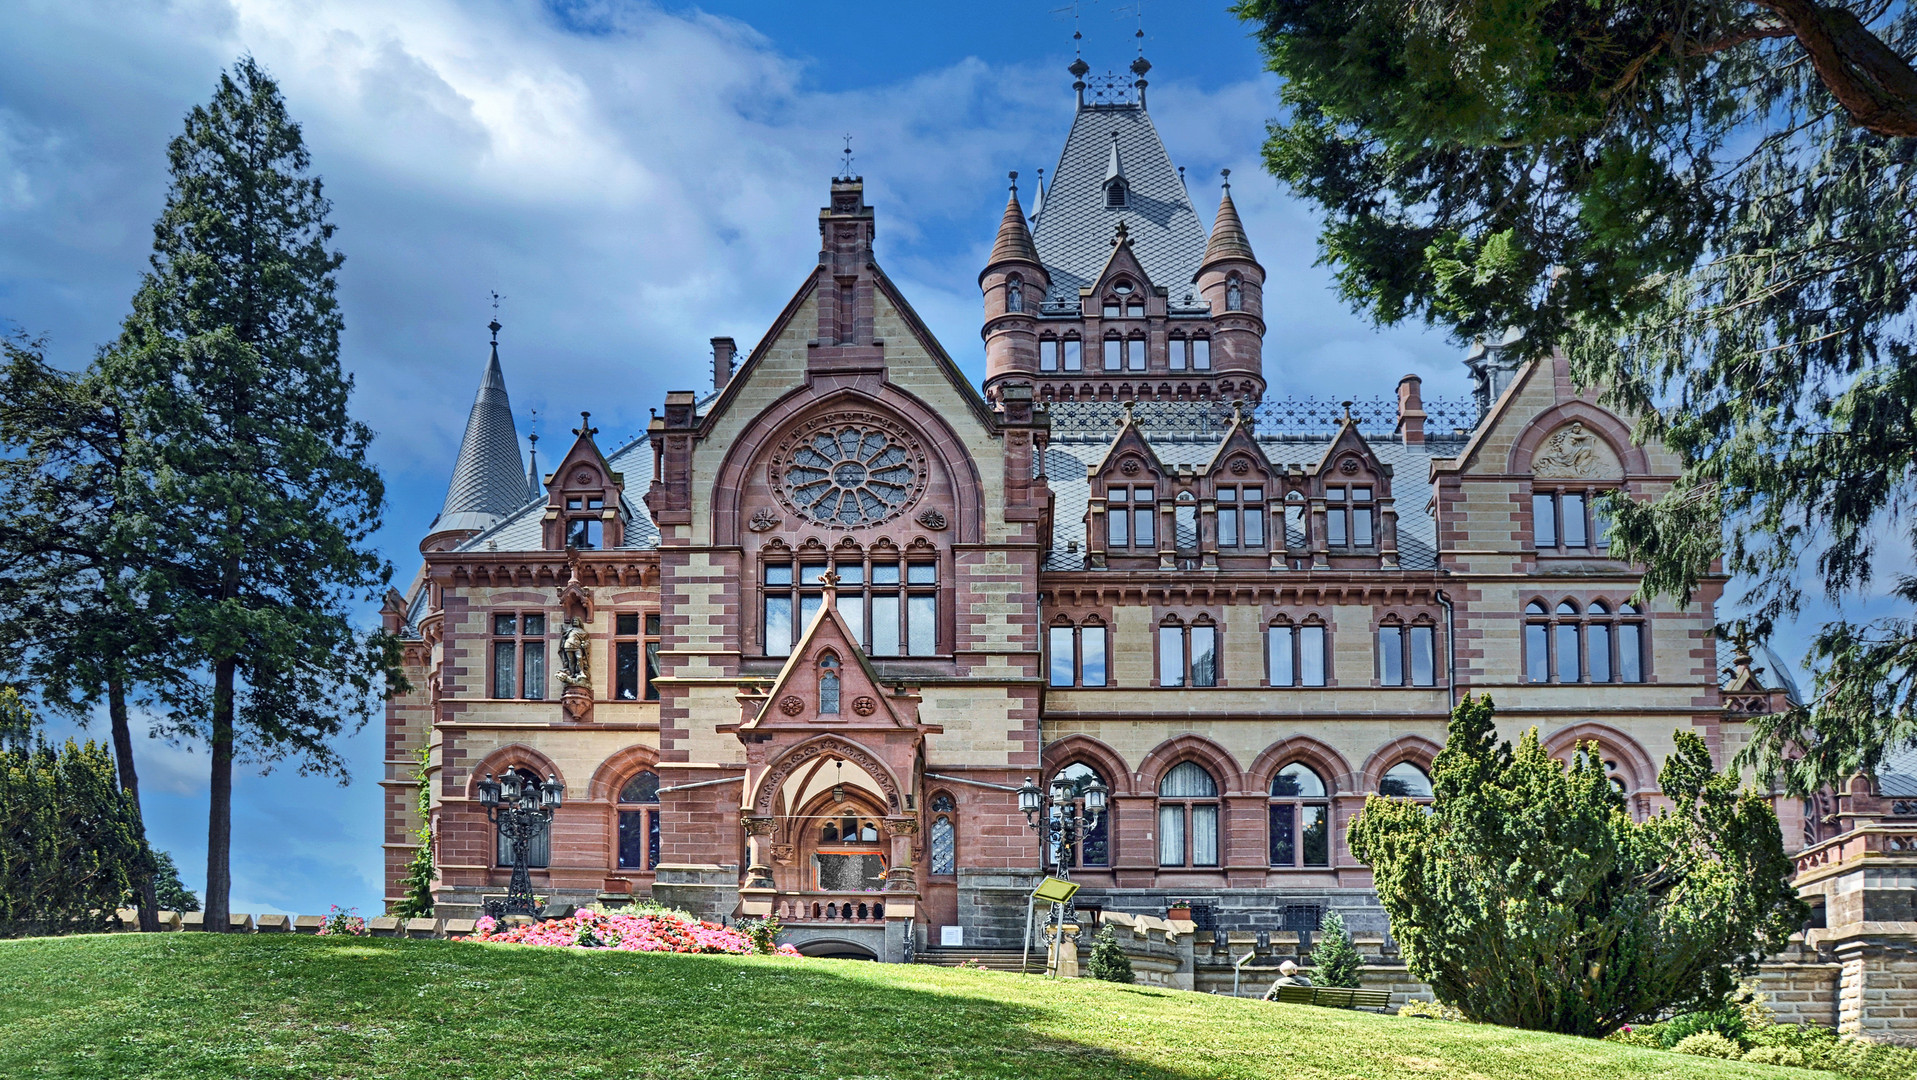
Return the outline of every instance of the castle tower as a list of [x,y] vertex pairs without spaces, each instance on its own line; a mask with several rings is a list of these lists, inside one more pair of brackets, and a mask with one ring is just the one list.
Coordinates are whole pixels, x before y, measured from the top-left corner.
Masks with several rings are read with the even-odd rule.
[[1246,233],[1230,194],[1229,168],[1224,170],[1221,201],[1196,279],[1199,292],[1210,306],[1215,329],[1213,360],[1222,381],[1232,377],[1242,386],[1256,385],[1257,389],[1240,391],[1247,400],[1261,397],[1264,387],[1262,372],[1262,340],[1265,328],[1262,312],[1263,269],[1254,256]]
[[[1257,401],[1263,393],[1261,291],[1263,276],[1227,196],[1224,222],[1209,251],[1206,231],[1146,109],[1146,74],[1152,66],[1141,54],[1126,73],[1094,76],[1081,58],[1070,66],[1077,103],[1074,121],[1056,167],[1040,188],[1028,232],[1015,191],[1008,200],[992,254],[980,279],[987,358],[986,396],[995,402],[1009,380],[1030,384],[1035,401]],[[1006,286],[1015,273],[1023,286],[1019,311],[1011,310]],[[1227,309],[1224,290],[1233,279],[1246,309]],[[1216,270],[1218,299],[1209,297],[1200,274]]]
[[986,346],[985,395],[996,400],[1000,384],[1013,377],[1029,384],[1040,368],[1036,310],[1049,288],[1049,280],[1027,227],[1016,186],[1017,172],[1009,174],[1012,181],[996,241],[987,265],[979,278],[984,301],[985,323],[982,333]]
[[443,507],[420,546],[422,551],[443,550],[500,522],[506,515],[527,503],[530,481],[519,453],[517,435],[497,349],[497,334],[501,326],[496,320],[488,324],[492,334],[490,354],[471,410]]

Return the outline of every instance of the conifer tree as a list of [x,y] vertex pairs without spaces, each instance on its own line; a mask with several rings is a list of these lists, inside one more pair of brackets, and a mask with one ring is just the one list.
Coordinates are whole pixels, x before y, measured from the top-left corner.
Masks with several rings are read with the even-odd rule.
[[1514,745],[1498,741],[1490,698],[1468,697],[1452,712],[1447,741],[1432,770],[1435,799],[1429,807],[1373,794],[1347,831],[1351,853],[1369,866],[1411,973],[1473,1021],[1596,1037],[1670,1013],[1714,1008],[1766,956],[1782,948],[1809,913],[1794,891],[1776,817],[1765,796],[1739,788],[1734,775],[1716,773],[1702,739],[1683,731],[1658,780],[1672,807],[1641,823],[1632,819],[1593,745],[1580,747],[1568,766],[1544,753],[1534,727]]
[[1352,942],[1342,917],[1337,911],[1327,910],[1318,929],[1319,939],[1310,956],[1315,986],[1355,988],[1361,985],[1359,973],[1364,958]]
[[[0,341],[0,464],[0,646],[0,665],[47,706],[86,722],[100,703],[106,704],[119,782],[137,811],[140,804],[129,712],[132,702],[151,699],[155,687],[180,685],[181,658],[166,613],[146,605],[139,568],[156,554],[143,536],[139,515],[129,512],[126,471],[131,430],[122,392],[96,365],[77,373],[49,366],[38,341]],[[143,931],[158,930],[153,878],[146,876],[137,904]]]
[[1105,924],[1095,936],[1087,967],[1089,973],[1094,979],[1129,984],[1135,981],[1135,976],[1130,960],[1117,938],[1115,930],[1111,924]]
[[397,646],[387,635],[356,626],[352,606],[376,597],[391,574],[368,541],[379,523],[384,487],[366,455],[372,432],[347,414],[352,381],[339,366],[341,317],[334,293],[342,256],[332,249],[328,202],[275,82],[248,56],[221,75],[211,102],[193,109],[168,151],[172,179],[150,264],[117,344],[101,357],[108,379],[134,393],[133,475],[151,543],[168,556],[143,570],[142,586],[168,617],[203,678],[189,691],[167,692],[177,730],[207,740],[211,751],[208,865],[204,904],[208,929],[228,927],[233,765],[239,755],[264,765],[293,756],[302,772],[346,775],[332,739],[369,718],[380,689],[403,690]]
[[1677,484],[1657,498],[1612,500],[1612,553],[1646,565],[1645,592],[1687,600],[1727,571],[1742,581],[1721,608],[1742,610],[1733,632],[1761,641],[1798,613],[1807,590],[1837,603],[1866,594],[1873,577],[1889,572],[1905,617],[1827,623],[1812,647],[1815,706],[1757,718],[1743,761],[1805,793],[1875,770],[1887,751],[1917,739],[1917,585],[1891,536],[1917,534],[1917,160],[1917,4],[1876,0],[1533,0],[1515,4],[1377,3],[1366,0],[1240,0],[1235,11],[1254,25],[1287,107],[1264,145],[1267,168],[1324,213],[1319,246],[1347,301],[1385,324],[1419,318],[1466,340],[1523,332],[1510,350],[1532,358],[1563,346],[1580,381],[1641,420],[1638,439],[1660,438],[1685,464]]

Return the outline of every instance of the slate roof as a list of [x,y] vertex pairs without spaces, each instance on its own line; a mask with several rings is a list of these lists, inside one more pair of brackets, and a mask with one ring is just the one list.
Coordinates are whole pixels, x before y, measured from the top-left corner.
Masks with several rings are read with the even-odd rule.
[[[1789,665],[1767,646],[1760,648],[1754,656],[1753,670],[1760,685],[1767,690],[1783,689],[1792,704],[1801,704],[1803,699]],[[1730,684],[1736,649],[1731,642],[1719,640],[1715,642],[1715,653],[1720,687]]]
[[1878,774],[1879,793],[1886,797],[1908,797],[1917,796],[1917,745],[1912,745],[1886,755]]
[[[1060,402],[1049,407],[1054,427],[1043,465],[1055,498],[1054,547],[1043,569],[1074,570],[1085,568],[1085,518],[1092,490],[1086,472],[1102,463],[1117,434],[1116,415],[1108,403]],[[1366,432],[1367,440],[1380,462],[1392,466],[1392,494],[1397,511],[1400,564],[1406,570],[1437,569],[1435,522],[1425,508],[1430,499],[1429,460],[1455,455],[1464,443],[1458,436],[1434,438],[1421,445],[1407,445],[1384,432]],[[1228,430],[1210,410],[1192,410],[1179,405],[1142,402],[1133,407],[1140,433],[1165,465],[1203,468],[1214,458]],[[1338,433],[1335,424],[1328,424],[1321,433],[1255,433],[1257,442],[1275,467],[1315,467]]]
[[473,404],[442,510],[432,526],[432,530],[486,529],[526,501],[525,463],[520,457],[516,431],[495,340]]
[[[620,505],[625,523],[625,542],[619,550],[637,550],[657,548],[660,535],[645,506],[643,498],[649,488],[653,465],[649,439],[642,436],[606,455],[609,467],[627,477]],[[537,551],[543,549],[543,518],[547,496],[543,490],[530,500],[523,499],[496,524],[458,546],[458,551]]]
[[[1045,305],[1078,311],[1078,290],[1094,283],[1112,253],[1111,241],[1120,220],[1126,224],[1133,250],[1153,285],[1168,287],[1174,306],[1196,290],[1192,284],[1205,252],[1207,234],[1147,112],[1142,106],[1094,104],[1079,109],[1055,171],[1048,178],[1033,230],[1035,245],[1052,282]],[[1107,210],[1104,187],[1114,148],[1130,193],[1127,208]]]

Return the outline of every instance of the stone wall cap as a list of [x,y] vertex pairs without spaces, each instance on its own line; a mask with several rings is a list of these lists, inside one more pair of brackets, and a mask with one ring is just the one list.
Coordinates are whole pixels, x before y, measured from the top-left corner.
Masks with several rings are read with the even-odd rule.
[[256,930],[272,932],[283,932],[290,929],[290,921],[288,916],[284,914],[264,914],[257,917],[256,922]]
[[306,915],[296,916],[293,922],[295,931],[302,933],[315,933],[324,926],[326,920],[324,916]]
[[449,919],[444,922],[444,933],[448,935],[465,935],[475,933],[477,929],[475,919]]

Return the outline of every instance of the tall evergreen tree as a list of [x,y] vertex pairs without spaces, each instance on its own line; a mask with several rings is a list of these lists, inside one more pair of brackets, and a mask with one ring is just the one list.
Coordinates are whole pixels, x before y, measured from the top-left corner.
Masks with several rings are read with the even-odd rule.
[[342,256],[330,247],[329,204],[276,84],[249,56],[222,75],[211,102],[193,109],[168,149],[172,182],[155,233],[154,255],[117,344],[102,357],[101,367],[115,385],[135,389],[136,438],[129,450],[152,543],[164,553],[141,582],[207,677],[188,692],[167,692],[179,730],[206,738],[212,753],[205,925],[223,930],[228,924],[233,765],[240,755],[264,765],[292,756],[303,773],[346,774],[332,739],[369,718],[381,689],[404,689],[395,641],[355,625],[353,605],[376,597],[391,575],[368,541],[379,523],[384,485],[365,455],[372,432],[347,414],[352,383],[339,364],[340,313],[334,292]]
[[[0,457],[0,664],[48,706],[85,721],[103,701],[107,708],[119,782],[139,811],[139,787],[129,715],[131,701],[150,696],[152,687],[178,685],[180,657],[165,614],[146,605],[137,570],[154,552],[144,539],[138,515],[128,513],[125,473],[130,432],[120,390],[96,366],[78,374],[49,366],[37,341],[0,341],[0,443],[8,452]],[[137,901],[143,930],[158,930],[153,877],[147,876]]]
[[[1807,578],[1833,602],[1860,595],[1878,569],[1885,536],[1917,530],[1917,173],[1917,8],[1904,0],[1522,0],[1513,3],[1242,0],[1235,10],[1254,25],[1287,106],[1264,147],[1267,168],[1324,211],[1321,249],[1347,299],[1385,324],[1420,318],[1468,339],[1522,330],[1521,355],[1566,347],[1579,378],[1642,419],[1639,438],[1662,438],[1686,463],[1680,481],[1658,499],[1612,505],[1613,552],[1646,564],[1645,590],[1687,600],[1724,570],[1743,579],[1741,631],[1761,640],[1799,611]],[[1917,624],[1903,617],[1865,625],[1828,623],[1813,646],[1814,706],[1756,720],[1747,759],[1803,792],[1874,770],[1886,751],[1917,737]],[[1917,578],[1898,576],[1895,597],[1917,606]]]

